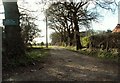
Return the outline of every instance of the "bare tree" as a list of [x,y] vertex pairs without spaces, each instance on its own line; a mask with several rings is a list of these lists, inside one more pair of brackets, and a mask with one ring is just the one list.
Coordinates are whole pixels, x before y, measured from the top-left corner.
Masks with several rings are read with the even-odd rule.
[[40,34],[41,30],[37,28],[39,27],[34,23],[36,19],[37,18],[35,18],[27,13],[26,14],[25,10],[21,12],[19,13],[21,13],[20,20],[20,25],[22,37],[24,41],[25,46],[26,45],[30,44],[33,40],[34,38],[39,37],[40,37]]

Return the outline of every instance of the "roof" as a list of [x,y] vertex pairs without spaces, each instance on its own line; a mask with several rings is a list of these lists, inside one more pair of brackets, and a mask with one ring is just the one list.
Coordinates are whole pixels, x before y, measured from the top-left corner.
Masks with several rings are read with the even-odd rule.
[[114,28],[112,32],[114,33],[117,32],[120,32],[120,24],[116,24],[118,25],[115,27],[115,30]]

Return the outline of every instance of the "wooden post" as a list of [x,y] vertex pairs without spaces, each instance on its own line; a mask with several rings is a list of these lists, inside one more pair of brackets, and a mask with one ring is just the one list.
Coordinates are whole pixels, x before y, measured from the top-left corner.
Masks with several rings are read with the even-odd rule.
[[[20,56],[25,54],[24,48],[24,44],[21,36],[21,29],[19,25],[20,24],[19,20],[20,14],[18,9],[17,0],[12,0],[16,2],[5,2],[3,1],[4,8],[5,14],[5,19],[3,21],[4,27],[5,25],[5,30],[6,44],[7,44],[5,48],[6,50],[6,55],[10,55],[6,57],[12,57],[10,56],[15,57]],[[6,0],[9,1],[13,1],[11,0]]]
[[48,28],[47,25],[48,27],[47,22],[47,15],[46,17],[46,48],[48,48]]
[[0,27],[0,83],[2,82],[2,27]]

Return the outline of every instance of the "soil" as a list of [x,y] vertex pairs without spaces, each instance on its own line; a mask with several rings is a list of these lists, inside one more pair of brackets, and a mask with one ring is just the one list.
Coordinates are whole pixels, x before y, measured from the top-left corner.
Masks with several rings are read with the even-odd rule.
[[3,81],[114,81],[119,80],[119,67],[117,63],[103,60],[93,57],[83,55],[79,53],[70,51],[62,48],[55,47],[50,50],[50,56],[42,61],[34,63],[33,64],[33,65],[25,67],[19,67],[10,72],[11,71],[3,71]]

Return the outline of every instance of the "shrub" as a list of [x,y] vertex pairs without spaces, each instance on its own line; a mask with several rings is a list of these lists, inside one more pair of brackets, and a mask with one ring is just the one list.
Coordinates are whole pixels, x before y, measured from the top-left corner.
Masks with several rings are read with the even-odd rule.
[[89,45],[90,39],[89,41],[89,36],[85,36],[87,37],[82,37],[81,40],[82,46],[87,47],[88,43]]

